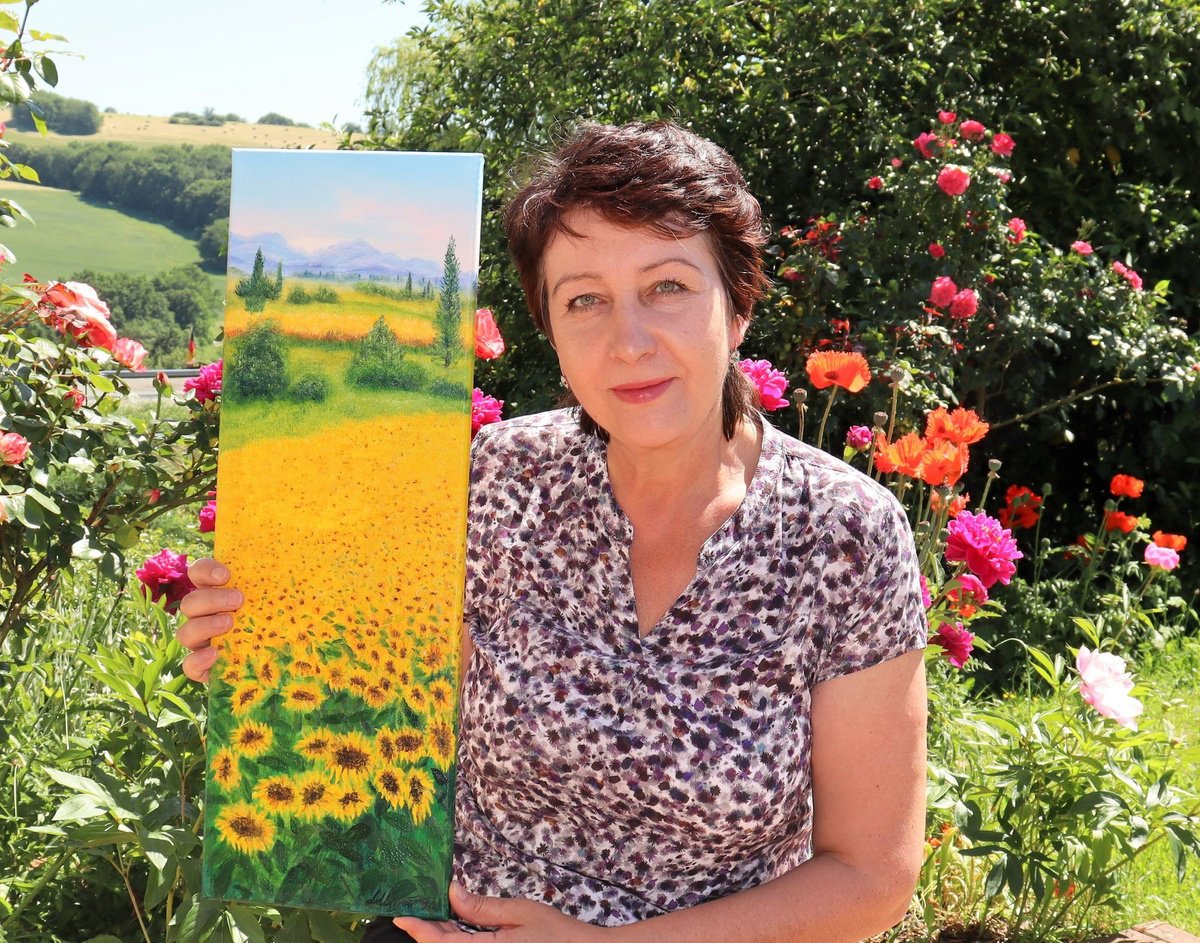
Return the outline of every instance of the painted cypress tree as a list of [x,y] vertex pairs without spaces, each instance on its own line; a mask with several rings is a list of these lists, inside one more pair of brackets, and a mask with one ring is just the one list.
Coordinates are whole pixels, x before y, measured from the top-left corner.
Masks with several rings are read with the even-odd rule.
[[[244,300],[247,311],[252,312],[261,312],[264,308],[267,301],[278,296],[275,283],[266,277],[264,272],[265,264],[261,247],[256,252],[251,275],[240,280],[235,287],[235,294]],[[282,289],[281,263],[280,265],[279,292]]]
[[452,235],[449,240],[444,258],[441,289],[435,321],[436,336],[434,348],[441,357],[444,366],[448,367],[461,351],[462,345],[460,326],[461,322],[461,302],[459,286],[459,264],[455,252],[455,241]]
[[282,260],[277,263],[277,272],[275,281],[269,285],[269,300],[277,300],[282,296],[283,282],[283,273]]
[[409,299],[413,299],[413,292],[412,275],[410,271],[407,276],[407,280],[405,290],[405,297]]

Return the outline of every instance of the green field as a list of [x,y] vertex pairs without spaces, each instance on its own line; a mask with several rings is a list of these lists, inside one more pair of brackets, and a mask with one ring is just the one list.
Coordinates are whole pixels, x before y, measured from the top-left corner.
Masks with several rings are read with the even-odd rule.
[[64,280],[84,268],[97,271],[149,274],[201,261],[196,244],[163,225],[137,219],[119,211],[87,202],[71,191],[0,181],[0,196],[14,200],[34,217],[36,226],[20,221],[17,227],[0,234],[0,241],[17,256],[16,271],[30,273],[42,281],[53,279]]

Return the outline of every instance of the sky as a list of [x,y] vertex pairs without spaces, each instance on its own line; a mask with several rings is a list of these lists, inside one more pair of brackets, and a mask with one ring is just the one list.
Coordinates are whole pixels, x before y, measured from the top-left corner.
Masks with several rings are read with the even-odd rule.
[[404,257],[422,257],[440,264],[450,235],[455,237],[464,271],[474,271],[480,212],[482,162],[476,155],[262,150],[237,152],[234,157],[231,231],[245,237],[270,232],[282,234],[292,246],[310,252],[340,241],[366,238],[375,248]]
[[366,68],[375,47],[388,44],[425,20],[419,0],[257,0],[51,0],[32,7],[28,27],[65,36],[68,43],[46,43],[46,50],[64,50],[53,57],[61,76],[56,92],[125,113],[167,116],[178,111],[200,112],[210,106],[220,114],[235,113],[251,122],[270,111],[316,126],[328,120],[340,126],[350,120],[361,124]]

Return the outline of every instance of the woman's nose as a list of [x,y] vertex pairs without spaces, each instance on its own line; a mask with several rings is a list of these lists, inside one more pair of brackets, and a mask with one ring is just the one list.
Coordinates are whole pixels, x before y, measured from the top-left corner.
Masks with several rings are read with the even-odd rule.
[[613,353],[617,358],[629,362],[634,362],[655,351],[656,342],[648,323],[648,312],[639,297],[634,296],[621,298],[614,303],[610,320],[611,332],[610,342]]

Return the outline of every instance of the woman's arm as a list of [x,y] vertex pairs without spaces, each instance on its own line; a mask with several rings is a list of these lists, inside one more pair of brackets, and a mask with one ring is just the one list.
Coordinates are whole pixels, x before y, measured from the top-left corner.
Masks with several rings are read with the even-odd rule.
[[[921,864],[925,815],[925,748],[926,692],[922,652],[915,651],[817,685],[812,694],[814,857],[791,871],[762,885],[710,902],[618,928],[602,929],[578,922],[543,904],[454,893],[451,898],[457,915],[471,924],[503,927],[495,936],[500,943],[600,943],[731,943],[852,943],[891,927],[905,915]],[[452,925],[402,918],[395,921],[422,943],[458,936]]]

